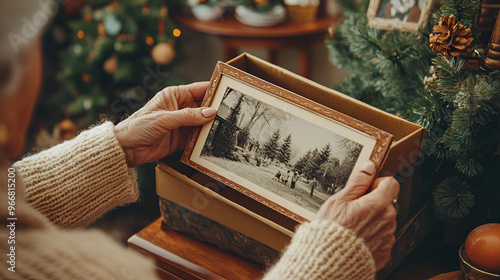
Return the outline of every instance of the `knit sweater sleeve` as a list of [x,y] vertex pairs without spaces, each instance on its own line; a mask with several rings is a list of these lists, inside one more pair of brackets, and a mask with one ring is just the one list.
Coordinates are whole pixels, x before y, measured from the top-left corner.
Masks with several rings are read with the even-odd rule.
[[107,122],[81,133],[77,137],[34,155],[25,158],[14,165],[17,171],[21,174],[26,186],[25,191],[27,202],[57,225],[66,228],[85,227],[109,210],[119,205],[136,201],[139,195],[133,170],[127,166],[124,152],[119,145],[114,132],[114,124]]
[[325,280],[329,279],[344,280],[350,279],[365,280],[374,279],[376,270],[374,261],[371,253],[364,243],[362,239],[358,237],[351,231],[333,222],[316,220],[301,225],[297,230],[290,244],[280,259],[266,274],[263,280],[280,279],[296,280],[300,279],[315,280]]

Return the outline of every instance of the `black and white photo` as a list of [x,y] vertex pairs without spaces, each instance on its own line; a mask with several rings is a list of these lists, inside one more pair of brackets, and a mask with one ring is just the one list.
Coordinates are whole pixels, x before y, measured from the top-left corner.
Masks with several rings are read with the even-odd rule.
[[221,72],[202,105],[217,108],[217,114],[214,120],[197,131],[189,141],[182,159],[186,163],[269,207],[298,221],[311,220],[326,199],[343,188],[353,172],[357,170],[364,161],[370,159],[380,166],[392,139],[392,136],[297,95],[252,77],[244,80],[239,72],[236,78],[231,71]]
[[[202,158],[243,178],[267,190],[312,212],[316,212],[324,201],[332,194],[343,188],[353,169],[363,146],[332,131],[325,129],[305,120],[249,96],[228,86],[201,153]],[[314,180],[318,186],[311,187]]]

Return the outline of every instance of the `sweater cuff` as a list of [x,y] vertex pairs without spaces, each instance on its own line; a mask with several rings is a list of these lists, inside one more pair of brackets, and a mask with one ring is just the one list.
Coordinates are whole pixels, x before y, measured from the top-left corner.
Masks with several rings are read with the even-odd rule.
[[297,230],[290,244],[281,258],[278,262],[266,275],[264,279],[305,279],[318,280],[335,279],[339,280],[346,279],[374,279],[376,270],[374,261],[371,253],[364,243],[362,239],[357,237],[353,232],[333,222],[321,220],[316,220],[301,225]]
[[58,226],[70,228],[86,226],[109,210],[120,205],[136,201],[139,195],[134,172],[127,166],[124,152],[117,141],[112,123],[107,122],[83,132],[73,139],[17,162],[15,166],[22,176],[26,186],[26,199],[33,207],[42,213]]

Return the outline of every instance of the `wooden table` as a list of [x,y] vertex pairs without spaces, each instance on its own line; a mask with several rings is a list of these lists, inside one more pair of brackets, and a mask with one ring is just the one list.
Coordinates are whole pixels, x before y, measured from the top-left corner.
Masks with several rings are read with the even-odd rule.
[[[157,220],[133,236],[128,241],[130,246],[152,257],[155,261],[162,279],[173,279],[198,280],[202,279],[255,280],[261,278],[265,270],[263,266],[217,248],[209,244],[199,241],[161,225],[161,218]],[[459,272],[452,272],[460,269],[458,263],[457,248],[444,245],[431,233],[389,276],[386,280],[423,280],[427,279],[438,280],[462,280]]]
[[268,51],[269,57],[269,61],[274,64],[278,64],[277,57],[278,51],[290,47],[299,49],[300,74],[305,77],[310,77],[310,49],[316,43],[324,41],[328,27],[339,22],[342,16],[331,17],[321,16],[315,21],[311,23],[296,23],[286,22],[277,26],[263,27],[257,27],[249,26],[239,22],[233,15],[229,15],[222,20],[203,22],[196,20],[192,15],[180,15],[176,17],[176,22],[183,27],[199,32],[218,36],[222,42],[224,49],[224,55],[226,61],[234,57],[238,54],[238,49],[245,47],[251,47],[264,49]]
[[221,250],[211,245],[199,241],[161,225],[161,218],[157,220],[130,238],[128,242],[130,246],[154,258],[162,279],[173,279],[198,280],[202,279],[253,280],[262,278],[264,267],[258,264]]

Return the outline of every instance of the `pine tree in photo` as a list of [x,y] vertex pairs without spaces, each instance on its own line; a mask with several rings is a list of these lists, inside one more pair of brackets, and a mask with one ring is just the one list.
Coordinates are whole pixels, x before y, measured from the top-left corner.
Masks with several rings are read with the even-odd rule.
[[295,164],[293,168],[295,169],[293,170],[300,172],[298,173],[303,173],[306,165],[310,159],[312,154],[312,150],[308,150],[305,154],[301,156],[297,162]]
[[272,161],[278,156],[279,150],[279,141],[281,137],[281,133],[279,129],[277,129],[268,139],[264,145],[263,150],[264,155],[270,159]]
[[221,123],[221,127],[217,136],[213,141],[212,148],[212,153],[214,156],[227,158],[232,159],[233,152],[237,143],[237,133],[239,129],[236,125],[241,111],[241,107],[244,96],[240,95],[235,105],[231,109],[230,113],[227,120],[225,122]]
[[291,153],[292,135],[290,133],[284,140],[284,141],[281,145],[278,154],[278,160],[282,163],[286,165],[288,165],[289,161],[290,161]]
[[306,164],[304,168],[304,173],[305,177],[309,180],[316,178],[318,170],[321,164],[321,159],[320,152],[316,147],[311,153],[310,159],[309,160]]
[[331,155],[331,147],[330,143],[327,143],[321,150],[319,156],[319,161],[320,165],[326,162],[327,162]]
[[342,92],[423,126],[427,132],[424,144],[424,164],[421,168],[422,176],[426,178],[424,182],[432,191],[436,215],[444,222],[459,223],[470,216],[479,223],[500,222],[500,180],[498,174],[500,163],[500,73],[486,68],[484,62],[486,51],[480,46],[486,46],[488,42],[479,42],[479,28],[475,24],[476,17],[480,11],[480,0],[442,0],[438,9],[433,12],[424,28],[414,32],[384,31],[371,28],[367,23],[365,9],[357,9],[347,0],[341,0],[342,6],[347,7],[346,18],[331,32],[332,38],[327,41],[332,61],[346,70],[347,77],[337,88]]
[[328,142],[321,150],[315,149],[312,153],[312,154],[311,158],[309,162],[306,166],[306,174],[308,175],[308,179],[316,178],[319,182],[322,182],[322,178],[323,174],[321,171],[321,166],[326,163],[329,159],[331,154],[331,147],[329,143]]
[[339,167],[339,160],[336,158],[330,158],[320,166],[319,170],[320,178],[319,176],[319,181],[322,186],[324,190],[331,194],[332,194],[335,189],[338,177],[342,176],[343,175],[338,173]]

